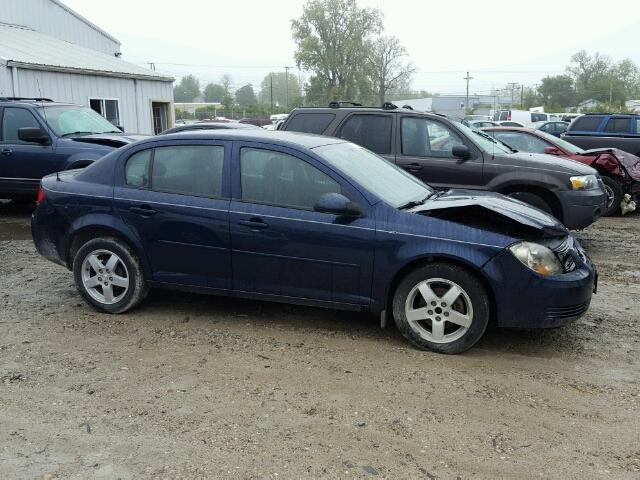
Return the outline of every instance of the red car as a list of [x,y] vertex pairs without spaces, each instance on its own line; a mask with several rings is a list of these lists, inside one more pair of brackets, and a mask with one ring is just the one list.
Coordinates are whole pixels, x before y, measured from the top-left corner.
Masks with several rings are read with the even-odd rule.
[[566,157],[590,166],[599,172],[605,185],[608,197],[606,215],[618,214],[624,194],[629,193],[634,201],[640,196],[640,158],[618,149],[602,149],[584,150],[562,139],[541,131],[528,128],[508,127],[487,127],[482,130],[514,149],[525,152],[536,153],[541,153]]

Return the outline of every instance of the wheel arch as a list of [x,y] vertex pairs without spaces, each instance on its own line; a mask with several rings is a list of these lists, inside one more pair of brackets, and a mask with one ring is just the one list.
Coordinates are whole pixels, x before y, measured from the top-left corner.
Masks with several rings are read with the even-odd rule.
[[390,283],[385,296],[385,308],[389,313],[389,306],[392,305],[393,299],[398,286],[405,276],[416,269],[429,264],[438,263],[444,263],[457,266],[463,268],[480,281],[488,295],[490,314],[490,323],[496,322],[496,313],[497,303],[494,291],[488,279],[479,267],[462,258],[450,256],[442,254],[435,254],[412,259],[395,272]]
[[522,184],[515,183],[513,184],[506,185],[497,190],[497,192],[506,195],[518,192],[524,192],[534,194],[540,196],[550,207],[554,216],[561,221],[564,221],[563,209],[559,198],[550,190],[544,187],[538,185]]

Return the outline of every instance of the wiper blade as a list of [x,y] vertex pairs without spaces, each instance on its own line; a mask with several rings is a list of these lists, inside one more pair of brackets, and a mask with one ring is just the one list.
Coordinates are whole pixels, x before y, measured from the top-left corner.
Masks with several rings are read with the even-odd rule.
[[94,134],[97,132],[85,131],[76,131],[74,132],[70,132],[62,135],[62,137],[65,137],[73,135],[88,134]]
[[402,210],[412,208],[421,205],[427,200],[435,194],[430,192],[427,196],[421,199],[417,200],[413,200],[406,202],[406,203],[399,206],[398,209]]

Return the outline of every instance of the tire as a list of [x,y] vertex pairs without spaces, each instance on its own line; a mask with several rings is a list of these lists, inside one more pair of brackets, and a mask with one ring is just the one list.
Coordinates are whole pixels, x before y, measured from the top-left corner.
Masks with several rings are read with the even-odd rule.
[[[486,291],[476,276],[466,269],[456,265],[438,262],[421,267],[409,273],[398,285],[393,298],[393,316],[398,329],[406,339],[419,348],[446,354],[454,354],[461,353],[471,348],[483,335],[489,322],[490,308],[489,299]],[[453,294],[453,305],[446,297]]]
[[607,195],[607,203],[605,211],[602,215],[607,216],[612,216],[618,214],[620,211],[620,205],[624,193],[622,188],[616,180],[608,176],[602,175],[601,177],[603,181]]
[[540,196],[534,193],[528,192],[515,192],[507,194],[510,197],[516,199],[528,204],[541,210],[551,215],[554,215],[552,210],[548,203]]
[[107,237],[102,237],[89,240],[78,249],[73,258],[73,271],[76,287],[88,303],[99,311],[116,314],[128,311],[143,301],[149,291],[138,258],[125,243],[115,238]]

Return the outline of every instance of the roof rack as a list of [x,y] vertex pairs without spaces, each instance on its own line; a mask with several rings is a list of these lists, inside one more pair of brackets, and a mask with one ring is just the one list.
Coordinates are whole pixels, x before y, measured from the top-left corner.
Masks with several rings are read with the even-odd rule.
[[407,104],[406,104],[401,107],[404,108],[402,109],[413,110],[415,109],[411,106]]
[[589,112],[582,115],[637,115],[637,113],[631,112]]
[[361,104],[356,102],[346,101],[333,101],[329,103],[329,107],[331,108],[352,107],[360,107],[363,105]]
[[393,110],[398,109],[398,106],[390,102],[384,102],[381,107],[384,110]]
[[53,102],[53,100],[49,98],[31,97],[0,97],[0,101],[27,101],[48,102]]

